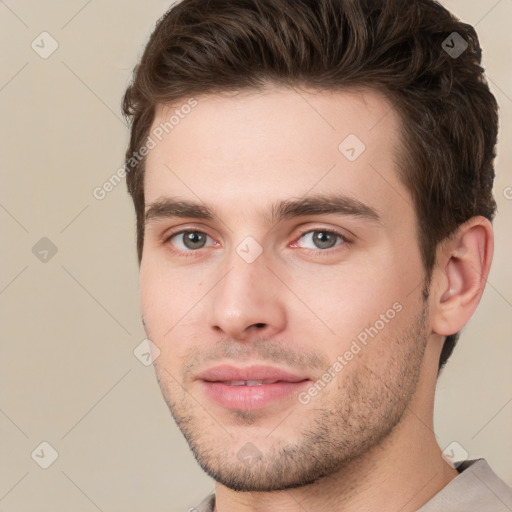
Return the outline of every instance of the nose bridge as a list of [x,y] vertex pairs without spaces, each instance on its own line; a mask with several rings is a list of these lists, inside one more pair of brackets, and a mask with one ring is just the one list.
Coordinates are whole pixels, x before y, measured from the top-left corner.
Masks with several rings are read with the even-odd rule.
[[285,312],[277,289],[278,283],[271,271],[267,268],[268,260],[262,250],[256,246],[252,240],[245,240],[233,249],[226,261],[224,276],[218,283],[214,290],[213,298],[211,302],[210,323],[212,328],[222,330],[225,335],[231,338],[238,339],[246,338],[250,331],[259,331],[261,335],[265,327],[265,336],[282,329],[285,323]]

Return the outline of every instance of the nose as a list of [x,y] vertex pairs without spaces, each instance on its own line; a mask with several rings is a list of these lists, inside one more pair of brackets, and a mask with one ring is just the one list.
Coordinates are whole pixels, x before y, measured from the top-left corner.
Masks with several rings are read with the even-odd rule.
[[285,292],[281,283],[267,266],[266,260],[263,254],[251,263],[246,262],[235,252],[229,262],[228,271],[213,289],[209,304],[209,321],[212,328],[230,339],[241,341],[249,341],[260,336],[271,337],[286,327]]

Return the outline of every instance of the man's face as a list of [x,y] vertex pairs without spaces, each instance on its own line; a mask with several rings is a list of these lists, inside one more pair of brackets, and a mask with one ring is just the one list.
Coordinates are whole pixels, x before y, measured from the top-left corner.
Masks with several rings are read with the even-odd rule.
[[[197,97],[198,102],[150,152],[146,163],[145,198],[148,215],[140,274],[141,302],[147,335],[161,352],[154,365],[165,400],[203,469],[226,486],[242,491],[267,491],[302,485],[339,470],[380,443],[407,414],[407,406],[417,398],[423,357],[429,333],[428,316],[422,297],[424,275],[416,234],[416,219],[410,194],[399,179],[397,169],[399,119],[384,97],[372,92],[299,92],[274,87],[263,93]],[[168,200],[191,203],[211,210],[211,218],[195,216],[193,210],[163,204]],[[159,108],[152,129],[167,121],[180,105]]]

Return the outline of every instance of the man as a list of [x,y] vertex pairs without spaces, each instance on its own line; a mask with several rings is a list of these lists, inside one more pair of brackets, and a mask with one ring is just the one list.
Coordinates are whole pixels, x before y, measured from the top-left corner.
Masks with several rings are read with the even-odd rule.
[[123,100],[124,113],[132,120],[131,139],[126,155],[127,183],[136,208],[141,300],[144,326],[154,351],[156,374],[166,402],[201,467],[216,481],[216,491],[193,510],[214,511],[497,511],[512,510],[512,492],[483,459],[446,463],[433,431],[433,405],[436,379],[481,298],[492,259],[495,204],[492,194],[498,107],[483,78],[476,32],[433,1],[363,0],[183,0],[158,21]]

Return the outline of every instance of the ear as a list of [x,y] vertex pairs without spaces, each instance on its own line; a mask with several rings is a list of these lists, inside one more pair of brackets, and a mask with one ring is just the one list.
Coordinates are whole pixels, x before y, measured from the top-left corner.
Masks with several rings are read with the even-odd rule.
[[494,245],[493,229],[489,220],[481,216],[477,216],[470,219],[460,227],[454,236],[449,238],[438,247],[437,263],[432,276],[429,304],[431,311],[432,331],[438,335],[447,336],[458,332],[467,323],[474,312],[482,296],[491,265]]

